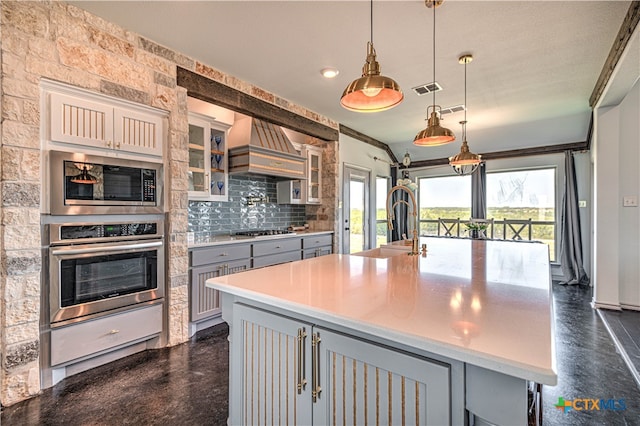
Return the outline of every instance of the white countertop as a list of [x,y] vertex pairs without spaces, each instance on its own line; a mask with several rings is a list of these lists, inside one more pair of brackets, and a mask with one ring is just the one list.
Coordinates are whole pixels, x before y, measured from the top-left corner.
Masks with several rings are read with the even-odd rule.
[[281,308],[400,343],[421,350],[441,355],[528,380],[549,385],[556,385],[554,337],[548,252],[547,245],[516,242],[434,238],[423,237],[420,242],[429,244],[427,257],[402,255],[388,258],[372,258],[349,255],[331,255],[258,269],[208,280],[207,286],[242,297]]
[[334,231],[296,231],[291,233],[285,234],[261,236],[257,237],[228,235],[225,234],[221,235],[212,235],[204,241],[196,242],[188,245],[188,249],[205,247],[228,244],[242,243],[263,241],[265,240],[298,237],[303,237],[313,235],[328,234],[332,234]]

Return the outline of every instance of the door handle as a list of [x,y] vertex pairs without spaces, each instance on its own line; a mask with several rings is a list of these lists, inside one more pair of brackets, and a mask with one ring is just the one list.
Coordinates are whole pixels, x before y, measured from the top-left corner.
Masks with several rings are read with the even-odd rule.
[[297,393],[301,394],[306,384],[306,379],[304,375],[305,369],[306,360],[305,353],[305,347],[304,343],[306,336],[306,332],[304,328],[299,328],[297,336],[298,350],[298,361],[297,384]]
[[312,359],[312,402],[315,403],[320,395],[321,390],[320,381],[320,343],[321,339],[320,338],[319,333],[312,333],[312,354],[311,352]]

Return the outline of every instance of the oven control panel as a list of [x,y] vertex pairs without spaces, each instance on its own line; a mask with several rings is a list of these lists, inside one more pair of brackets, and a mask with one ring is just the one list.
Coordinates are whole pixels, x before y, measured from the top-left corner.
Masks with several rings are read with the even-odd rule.
[[145,223],[129,223],[97,224],[83,224],[61,225],[59,229],[59,236],[60,240],[86,240],[99,239],[118,238],[136,236],[154,236],[159,235],[158,222],[147,222]]

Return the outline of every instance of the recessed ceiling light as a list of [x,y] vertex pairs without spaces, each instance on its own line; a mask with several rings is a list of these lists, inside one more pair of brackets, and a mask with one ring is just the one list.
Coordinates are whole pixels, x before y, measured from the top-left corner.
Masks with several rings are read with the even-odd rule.
[[320,73],[324,76],[323,77],[330,79],[335,77],[339,74],[339,70],[335,69],[337,68],[328,67],[327,68],[323,68]]

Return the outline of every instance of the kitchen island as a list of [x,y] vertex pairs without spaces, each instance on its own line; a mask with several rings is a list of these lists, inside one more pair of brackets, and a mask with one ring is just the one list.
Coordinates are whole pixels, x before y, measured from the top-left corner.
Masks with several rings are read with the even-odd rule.
[[207,280],[207,285],[222,292],[222,318],[230,324],[230,424],[294,423],[299,424],[371,423],[392,424],[464,424],[468,416],[477,424],[527,424],[528,382],[556,385],[551,287],[547,246],[535,243],[422,237],[420,242],[429,245],[426,256],[409,256],[404,250],[392,248],[363,255],[333,255],[299,261]]

